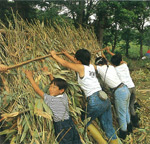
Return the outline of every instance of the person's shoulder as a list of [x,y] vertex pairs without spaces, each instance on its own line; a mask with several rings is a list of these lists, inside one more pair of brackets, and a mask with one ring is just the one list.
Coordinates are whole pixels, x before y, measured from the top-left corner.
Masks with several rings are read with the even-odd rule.
[[128,66],[126,62],[121,64],[123,68],[124,67],[127,67],[128,69]]
[[66,101],[68,101],[68,96],[64,91],[63,95],[63,99]]
[[[91,68],[95,69],[95,65],[90,63],[88,66],[86,65],[83,66]],[[97,65],[96,66],[97,68]]]
[[49,96],[49,94],[45,93],[44,92],[44,96]]
[[63,94],[64,95],[62,96],[67,98],[68,96],[65,91]]
[[49,95],[50,94],[44,93],[44,100],[51,99],[53,97]]
[[121,61],[120,65],[121,64],[126,64],[127,66],[127,62],[125,61]]
[[98,69],[102,66],[97,65],[94,66]]
[[114,69],[116,68],[112,65],[108,65],[108,69]]

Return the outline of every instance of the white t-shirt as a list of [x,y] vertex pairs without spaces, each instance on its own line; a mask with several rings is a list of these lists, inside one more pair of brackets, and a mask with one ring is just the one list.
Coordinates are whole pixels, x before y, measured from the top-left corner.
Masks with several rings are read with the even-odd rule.
[[[115,66],[110,65],[109,64],[108,69],[107,69],[107,65],[102,65],[104,66],[97,66],[98,75],[99,73],[103,81],[104,81],[105,78],[105,82],[110,88],[114,88],[117,87],[120,83],[121,85],[121,80],[120,80],[114,67]],[[106,73],[106,69],[107,71]]]
[[84,65],[84,77],[82,78],[79,77],[79,74],[77,74],[78,78],[78,82],[84,92],[86,96],[87,97],[98,91],[102,90],[102,89],[98,80],[96,76],[96,74],[94,66],[90,64],[89,66]]
[[126,85],[127,85],[128,88],[136,87],[135,86],[130,75],[129,69],[126,63],[124,63],[120,65],[115,67],[117,73],[121,81]]

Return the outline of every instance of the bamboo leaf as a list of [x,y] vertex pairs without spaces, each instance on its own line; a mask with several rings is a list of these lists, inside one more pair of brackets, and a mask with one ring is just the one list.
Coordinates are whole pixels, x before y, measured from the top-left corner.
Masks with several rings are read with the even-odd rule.
[[11,130],[7,129],[2,131],[1,130],[0,135],[8,134],[16,132],[16,130]]
[[27,132],[29,128],[27,122],[24,127],[24,128],[20,141],[20,143],[25,139]]

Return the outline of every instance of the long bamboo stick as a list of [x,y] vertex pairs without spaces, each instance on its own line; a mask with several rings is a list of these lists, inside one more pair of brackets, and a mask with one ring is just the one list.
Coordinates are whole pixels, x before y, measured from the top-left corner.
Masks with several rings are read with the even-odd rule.
[[[25,61],[15,65],[11,66],[10,66],[6,69],[9,70],[20,67],[21,66],[25,65],[31,62],[36,61],[43,59],[44,59],[51,56],[51,54],[50,54],[43,56],[39,57],[29,60]],[[62,52],[58,53],[57,54],[57,55],[62,54]]]
[[[25,65],[31,62],[36,61],[43,59],[44,59],[51,56],[51,54],[50,54],[43,56],[39,57],[29,60],[22,62],[18,64],[12,66],[8,66],[7,70],[9,70],[20,67],[21,66]],[[101,49],[94,52],[93,54],[97,53],[97,52],[105,50],[106,48],[102,49]],[[64,53],[60,52],[58,53],[56,54],[58,55],[62,54]]]

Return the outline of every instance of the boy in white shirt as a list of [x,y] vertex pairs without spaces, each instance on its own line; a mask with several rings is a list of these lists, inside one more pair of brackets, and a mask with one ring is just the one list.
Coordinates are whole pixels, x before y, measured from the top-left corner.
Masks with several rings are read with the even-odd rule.
[[130,118],[129,111],[128,112],[129,105],[130,93],[126,85],[123,84],[119,78],[113,65],[108,65],[108,64],[105,58],[103,57],[99,57],[95,59],[95,63],[97,71],[101,78],[104,83],[104,84],[108,85],[108,87],[112,89],[114,94],[114,98],[116,111],[118,118],[120,128],[118,136],[123,139],[125,139],[127,134],[127,124],[131,123],[130,122]]
[[130,75],[129,69],[126,62],[122,60],[122,58],[121,54],[116,54],[116,55],[109,50],[109,48],[106,49],[109,54],[112,55],[111,62],[115,67],[117,73],[121,81],[128,87],[131,94],[130,99],[129,108],[131,116],[131,121],[133,126],[135,127],[139,127],[139,120],[138,116],[135,111],[134,106],[136,97],[135,90],[135,86]]

